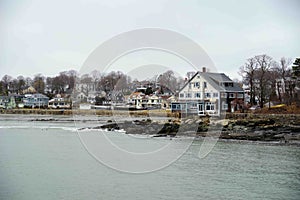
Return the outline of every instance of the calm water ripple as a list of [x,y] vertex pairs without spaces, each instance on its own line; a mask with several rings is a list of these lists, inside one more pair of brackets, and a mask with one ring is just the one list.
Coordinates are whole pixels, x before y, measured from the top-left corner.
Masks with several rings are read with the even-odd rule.
[[[197,157],[201,141],[194,141],[189,150],[177,161],[165,169],[152,173],[136,175],[118,172],[100,164],[91,157],[82,146],[76,133],[65,127],[75,126],[70,122],[63,123],[65,128],[54,128],[57,124],[50,122],[41,122],[27,128],[14,128],[14,126],[23,126],[34,123],[25,120],[23,122],[13,119],[8,121],[0,120],[0,165],[0,199],[22,199],[26,200],[39,199],[107,199],[146,199],[194,199],[300,199],[300,148],[295,146],[284,146],[253,143],[244,143],[219,141],[211,153],[204,160]],[[131,138],[121,134],[114,135],[130,145]],[[162,138],[151,141],[147,140],[147,145],[156,144]]]

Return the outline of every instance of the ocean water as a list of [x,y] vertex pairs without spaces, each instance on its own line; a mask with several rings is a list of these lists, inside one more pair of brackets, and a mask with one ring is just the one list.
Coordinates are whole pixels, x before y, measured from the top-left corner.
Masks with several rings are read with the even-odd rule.
[[[202,142],[195,139],[184,155],[167,167],[160,170],[149,173],[134,174],[122,172],[112,169],[97,161],[83,146],[76,130],[79,127],[87,127],[104,123],[109,118],[91,118],[87,116],[81,121],[74,122],[72,117],[0,115],[0,200],[65,199],[72,200],[81,199],[121,199],[125,200],[142,199],[146,200],[155,199],[237,199],[300,199],[300,148],[296,146],[287,146],[258,143],[219,141],[207,157],[200,159],[197,155]],[[117,132],[100,133],[109,135],[121,144],[134,147],[139,145],[146,148],[154,148],[169,141],[169,138],[149,138],[139,139]],[[176,143],[185,142],[183,138],[176,138]],[[93,134],[92,130],[84,134]]]

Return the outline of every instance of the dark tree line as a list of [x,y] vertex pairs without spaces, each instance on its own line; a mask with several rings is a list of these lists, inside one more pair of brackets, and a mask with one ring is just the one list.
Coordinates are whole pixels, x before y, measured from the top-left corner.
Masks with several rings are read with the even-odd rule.
[[[43,93],[50,97],[52,97],[58,94],[70,94],[75,90],[81,92],[88,96],[91,91],[102,91],[107,94],[113,91],[120,91],[128,95],[145,81],[132,81],[131,77],[119,71],[114,71],[107,73],[100,73],[99,71],[95,70],[88,74],[79,75],[77,71],[73,70],[64,71],[53,77],[46,77],[41,74],[36,74],[33,78],[20,76],[14,78],[8,75],[5,75],[0,82],[0,95],[17,94],[22,94],[26,93],[26,89],[31,86],[35,89],[37,93]],[[174,92],[179,90],[183,83],[183,79],[175,77],[174,72],[170,70],[158,75],[157,75],[151,87],[147,89],[147,94],[151,94],[158,88],[153,88],[158,84]],[[75,88],[76,86],[81,88]],[[162,91],[162,87],[161,87],[160,91]]]
[[41,74],[36,74],[33,78],[20,76],[14,78],[8,75],[5,75],[0,82],[0,95],[17,94],[23,94],[27,88],[31,86],[35,89],[37,93],[41,93],[46,94],[50,96],[60,93],[60,94],[69,93],[73,90],[75,84],[75,80],[77,76],[77,72],[74,70],[69,70],[71,71],[62,72],[58,75],[54,77],[46,77]]
[[22,76],[18,76],[17,78],[14,78],[8,75],[5,75],[0,82],[0,95],[7,95],[11,93],[21,94],[24,89],[32,85],[33,81],[30,77],[26,77],[26,78]]

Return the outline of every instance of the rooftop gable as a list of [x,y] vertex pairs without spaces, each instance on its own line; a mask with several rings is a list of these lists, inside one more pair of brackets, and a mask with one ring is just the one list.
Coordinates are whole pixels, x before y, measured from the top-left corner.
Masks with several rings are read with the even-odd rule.
[[[223,73],[219,73],[203,72],[198,72],[194,74],[194,75],[182,88],[179,92],[181,92],[190,82],[194,80],[197,75],[199,75],[204,79],[214,88],[219,91],[234,91],[238,92],[238,91],[242,92],[243,90],[240,86],[232,81],[228,76]],[[221,83],[232,83],[232,86],[224,86],[226,85]]]

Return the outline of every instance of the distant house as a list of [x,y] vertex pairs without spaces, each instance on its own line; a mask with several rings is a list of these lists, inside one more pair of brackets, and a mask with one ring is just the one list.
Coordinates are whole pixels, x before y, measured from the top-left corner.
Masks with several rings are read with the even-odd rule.
[[54,98],[50,100],[49,99],[48,106],[50,108],[56,109],[60,108],[64,108],[68,109],[71,108],[72,103],[71,102],[70,98],[67,98],[57,97],[55,98]]
[[161,108],[161,98],[159,96],[155,95],[146,95],[144,96],[143,96],[141,105],[142,105],[143,108],[152,109],[156,109]]
[[93,97],[94,97],[98,95],[100,91],[98,91],[97,83],[96,81],[88,80],[90,81],[79,80],[75,85],[75,92],[78,94],[82,94],[86,97],[84,98]]
[[3,109],[11,109],[16,107],[16,105],[15,98],[12,96],[0,96],[0,108]]
[[220,115],[222,111],[233,112],[238,110],[242,110],[244,105],[244,92],[242,88],[237,84],[233,82],[230,78],[223,73],[196,72],[191,78],[183,87],[179,92],[178,102],[172,102],[171,107],[172,111],[178,111],[190,113],[195,113],[201,116],[206,114],[213,115]]
[[157,95],[168,96],[174,95],[174,92],[172,90],[165,86],[160,86],[158,90],[155,92]]
[[46,96],[42,94],[38,93],[37,94],[33,94],[25,95],[25,98],[23,99],[24,105],[24,107],[29,107],[33,108],[37,107],[40,108],[44,107],[48,107],[49,97]]
[[144,93],[140,92],[133,92],[128,98],[128,104],[132,105],[139,109],[142,108],[142,101],[145,95]]
[[74,94],[74,98],[75,96],[74,101],[79,102],[86,102],[87,100],[87,95],[86,97],[85,93],[81,92],[80,93]]
[[29,86],[29,87],[23,90],[22,93],[25,94],[32,94],[37,92],[35,88],[31,86]]
[[127,100],[129,105],[135,106],[135,108],[140,109],[158,109],[162,108],[162,99],[161,97],[154,94],[150,95],[145,95],[144,93],[140,92],[133,92],[128,98]]
[[118,91],[112,91],[108,93],[106,98],[107,98],[108,101],[114,104],[121,104],[125,102],[125,97],[123,93],[124,92]]

